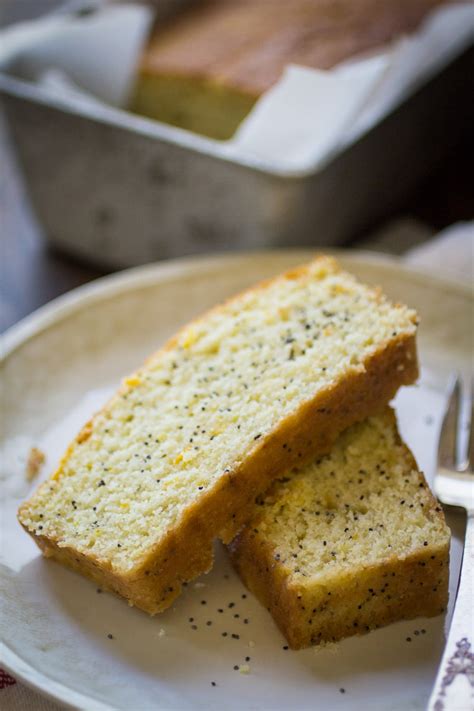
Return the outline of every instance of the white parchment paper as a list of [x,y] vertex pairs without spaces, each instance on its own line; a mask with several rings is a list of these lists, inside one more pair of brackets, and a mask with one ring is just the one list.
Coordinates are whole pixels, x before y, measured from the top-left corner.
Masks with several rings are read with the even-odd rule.
[[335,153],[354,141],[378,122],[414,90],[431,77],[474,40],[474,3],[462,3],[439,9],[427,17],[417,33],[400,39],[384,51],[370,58],[347,62],[329,71],[323,71],[294,66],[288,67],[282,79],[260,99],[235,136],[233,149],[248,152],[264,160],[276,156],[287,167],[304,171],[319,167]]
[[[326,72],[298,66],[289,66],[279,82],[261,97],[232,140],[222,144],[220,153],[230,158],[256,158],[281,170],[315,171],[377,123],[419,86],[444,66],[474,40],[474,2],[466,2],[436,9],[425,21],[416,34],[402,38],[372,56],[346,62]],[[87,17],[58,15],[11,27],[0,33],[0,69],[42,85],[50,93],[77,100],[82,97],[84,109],[99,101],[117,107],[125,107],[132,85],[138,60],[153,18],[152,10],[142,5],[102,5]]]
[[[0,33],[0,68],[34,82],[43,82],[55,93],[60,90],[91,95],[102,102],[118,107],[124,106],[127,101],[141,51],[146,40],[153,17],[153,10],[141,5],[127,4],[104,6],[98,3],[96,10],[86,15],[56,13],[36,21],[19,23]],[[92,96],[87,96],[88,103]]]

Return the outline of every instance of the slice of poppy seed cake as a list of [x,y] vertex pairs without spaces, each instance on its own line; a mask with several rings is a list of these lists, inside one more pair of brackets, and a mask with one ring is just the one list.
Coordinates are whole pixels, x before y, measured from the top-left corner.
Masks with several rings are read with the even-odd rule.
[[184,328],[133,375],[125,379],[118,393],[83,429],[68,449],[56,473],[20,508],[19,520],[46,554],[94,579],[101,586],[122,595],[131,603],[152,614],[167,608],[180,591],[183,582],[211,569],[213,538],[229,542],[246,521],[256,496],[266,490],[273,479],[299,462],[328,450],[342,429],[380,409],[402,385],[411,383],[417,378],[416,314],[402,305],[392,305],[378,290],[370,289],[339,268],[332,258],[320,257],[308,264],[261,284],[222,304]]
[[399,437],[394,412],[387,408],[387,412],[354,425],[340,436],[329,454],[277,481],[257,503],[251,520],[229,547],[234,565],[246,585],[270,611],[292,648],[297,649],[362,633],[398,620],[438,615],[447,607],[450,533],[441,508],[432,495],[409,450]]

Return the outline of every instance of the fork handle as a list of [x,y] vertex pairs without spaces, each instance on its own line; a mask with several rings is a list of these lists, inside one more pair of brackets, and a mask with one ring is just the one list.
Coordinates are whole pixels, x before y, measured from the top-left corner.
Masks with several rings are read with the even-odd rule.
[[457,595],[451,624],[446,645],[433,690],[428,705],[428,711],[469,711],[474,708],[474,512],[470,511],[467,516],[465,542]]

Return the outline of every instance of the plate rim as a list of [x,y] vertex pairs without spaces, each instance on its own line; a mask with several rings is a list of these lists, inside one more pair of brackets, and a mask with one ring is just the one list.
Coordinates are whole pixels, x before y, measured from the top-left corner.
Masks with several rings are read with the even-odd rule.
[[79,692],[47,676],[23,659],[9,648],[4,642],[0,641],[0,655],[1,665],[3,669],[14,676],[16,680],[24,684],[32,690],[53,702],[71,709],[86,709],[90,711],[111,711],[117,708],[109,704],[105,704]]
[[302,247],[271,250],[248,250],[240,252],[196,255],[155,262],[128,268],[100,277],[68,291],[39,307],[8,328],[4,333],[0,334],[0,364],[25,342],[60,320],[66,318],[82,308],[86,304],[91,304],[127,291],[131,291],[138,286],[151,286],[158,281],[171,279],[184,274],[193,274],[204,268],[221,268],[233,263],[250,259],[261,259],[272,255],[290,256],[300,254],[303,259],[325,254],[343,259],[347,258],[356,263],[365,264],[391,271],[397,268],[414,281],[424,283],[433,287],[454,292],[470,300],[474,300],[474,292],[467,283],[455,281],[447,277],[431,274],[424,270],[405,263],[399,256],[378,253],[370,250],[330,249],[315,249]]
[[[197,255],[141,265],[103,276],[67,292],[40,307],[6,330],[0,337],[1,348],[0,365],[27,341],[87,306],[126,292],[130,292],[139,287],[148,287],[162,281],[172,280],[183,275],[192,275],[206,269],[218,269],[251,259],[261,259],[275,255],[291,257],[301,255],[302,260],[325,253],[335,257],[350,259],[353,263],[366,264],[392,272],[397,269],[417,283],[425,284],[440,290],[448,290],[473,301],[474,294],[468,284],[433,275],[423,270],[406,264],[397,256],[381,254],[367,250],[329,249],[315,249],[303,247],[273,250],[249,250],[241,252]],[[71,708],[85,708],[97,711],[109,711],[117,707],[92,698],[48,676],[23,659],[4,642],[0,641],[1,665],[19,681],[53,701]]]

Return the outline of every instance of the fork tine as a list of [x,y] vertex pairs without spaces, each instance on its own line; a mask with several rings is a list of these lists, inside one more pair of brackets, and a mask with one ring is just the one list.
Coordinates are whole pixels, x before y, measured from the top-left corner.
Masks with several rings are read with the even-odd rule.
[[457,464],[457,435],[461,394],[461,385],[459,375],[453,377],[449,390],[449,396],[441,427],[438,450],[438,465],[441,467],[455,469]]

